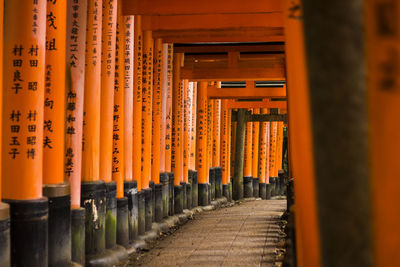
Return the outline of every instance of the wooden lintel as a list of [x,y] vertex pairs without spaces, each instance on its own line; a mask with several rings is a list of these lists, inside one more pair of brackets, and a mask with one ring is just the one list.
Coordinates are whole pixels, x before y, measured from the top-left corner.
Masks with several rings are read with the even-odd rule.
[[209,53],[217,53],[240,52],[263,53],[284,53],[284,43],[242,43],[240,44],[180,44],[174,44],[174,52],[185,53],[200,53],[204,54]]
[[[265,122],[282,121],[286,123],[287,123],[287,114],[251,114],[247,112],[245,116],[245,121],[248,122]],[[234,111],[232,113],[232,121],[237,121],[237,113],[238,112]]]
[[123,15],[173,15],[206,14],[225,14],[248,13],[258,13],[283,12],[283,6],[282,1],[258,0],[234,0],[226,1],[204,0],[199,1],[193,0],[171,0],[167,1],[163,0],[154,0],[150,1],[136,0],[122,0]]
[[225,30],[232,29],[255,28],[275,28],[284,27],[283,22],[283,14],[280,12],[276,12],[272,13],[261,13],[253,14],[249,13],[225,14],[203,14],[179,15],[157,16],[142,16],[142,30],[151,30],[154,32],[158,31],[179,30],[189,30],[193,31],[198,30]]
[[250,108],[265,108],[269,109],[273,108],[282,109],[287,109],[287,102],[286,100],[278,101],[271,101],[270,99],[266,99],[262,101],[239,101],[233,100],[229,101],[228,106],[228,108],[234,109],[243,108],[249,109]]
[[241,27],[243,28],[225,29],[216,29],[212,30],[206,29],[184,30],[163,30],[153,31],[153,38],[161,38],[166,43],[189,43],[222,42],[284,42],[284,34],[283,27]]
[[217,88],[216,86],[212,86],[208,87],[207,93],[209,98],[216,99],[246,99],[269,98],[286,98],[286,86],[280,87],[255,87],[253,82],[250,83],[248,83],[247,87],[241,88]]

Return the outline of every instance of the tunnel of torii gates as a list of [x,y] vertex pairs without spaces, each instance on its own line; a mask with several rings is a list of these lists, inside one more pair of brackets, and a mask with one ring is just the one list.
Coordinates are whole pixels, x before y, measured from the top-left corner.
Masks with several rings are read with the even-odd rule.
[[399,136],[400,97],[399,68],[400,41],[396,16],[400,11],[395,1],[338,0],[334,1],[290,0],[277,1],[255,0],[221,2],[217,1],[173,0],[169,1],[109,0],[0,0],[1,39],[2,120],[0,230],[0,266],[67,266],[70,261],[93,266],[112,265],[129,253],[136,239],[152,228],[152,223],[196,206],[204,206],[219,197],[236,200],[252,196],[268,198],[289,178],[294,180],[294,205],[289,208],[295,216],[297,266],[400,266],[400,214],[397,207],[400,199]]

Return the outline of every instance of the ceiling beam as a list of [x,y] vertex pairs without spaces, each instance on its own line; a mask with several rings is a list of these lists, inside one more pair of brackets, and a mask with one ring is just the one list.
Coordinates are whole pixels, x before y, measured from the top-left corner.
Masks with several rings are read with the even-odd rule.
[[259,13],[282,12],[283,10],[282,0],[245,0],[247,1],[239,0],[220,1],[210,0],[167,0],[123,0],[122,5],[124,15],[176,15],[209,14],[224,14],[247,13]]
[[228,108],[236,109],[241,108],[248,108],[246,109],[253,108],[268,108],[268,109],[272,108],[283,109],[287,109],[287,102],[286,100],[278,101],[272,101],[269,99],[265,99],[261,101],[240,101],[232,100],[228,102]]
[[247,44],[243,43],[241,44],[174,44],[174,52],[185,53],[218,53],[237,52],[241,52],[274,53],[284,53],[284,43],[251,43]]
[[209,86],[207,90],[207,94],[209,98],[216,99],[246,99],[269,98],[286,98],[286,86],[280,87],[255,87],[253,82],[248,82],[246,87],[242,88],[218,88],[215,86]]
[[233,59],[228,57],[227,55],[189,55],[185,56],[185,63],[181,70],[182,79],[187,79],[193,81],[243,81],[247,80],[278,81],[285,81],[285,66],[284,55],[274,55],[259,54],[253,55],[240,56],[233,65]]

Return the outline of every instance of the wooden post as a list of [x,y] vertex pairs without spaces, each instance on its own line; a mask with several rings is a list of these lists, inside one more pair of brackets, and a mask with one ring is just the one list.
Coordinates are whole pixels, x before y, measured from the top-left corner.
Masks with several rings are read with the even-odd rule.
[[208,165],[207,136],[207,109],[207,82],[200,82],[200,83],[197,89],[197,103],[196,136],[196,169],[198,172],[198,193],[199,205],[202,206],[208,205]]
[[196,114],[197,92],[197,83],[195,82],[191,82],[189,86],[190,90],[190,118],[189,116],[190,122],[190,141],[189,139],[190,145],[189,165],[189,169],[194,170],[196,169],[196,118]]
[[188,183],[189,167],[189,138],[190,140],[189,133],[189,81],[187,80],[183,80],[183,137],[183,144],[182,148],[183,154],[182,153],[183,159],[183,181],[184,183]]
[[[34,1],[20,1],[6,0],[4,6],[4,32],[3,61],[3,80],[2,89],[3,93],[2,120],[3,125],[2,140],[2,199],[10,204],[10,224],[11,248],[1,247],[5,252],[11,252],[11,266],[48,266],[48,260],[48,218],[48,200],[42,197],[43,167],[43,124],[45,77],[46,19],[46,1],[42,0]],[[2,207],[1,211],[9,212]]]
[[221,135],[220,131],[221,117],[221,100],[217,99],[218,100],[214,100],[213,107],[213,113],[212,136],[212,167],[218,167],[221,165],[220,162],[220,141]]
[[142,180],[142,188],[145,189],[149,188],[149,183],[151,175],[151,140],[152,136],[151,132],[152,120],[152,104],[153,72],[153,46],[152,31],[144,31],[143,59],[142,94],[142,160],[141,158],[142,166],[142,170],[141,174]]
[[124,24],[123,28],[124,28],[125,39],[124,50],[124,84],[123,82],[124,90],[124,129],[123,127],[124,135],[124,159],[125,163],[124,168],[124,174],[123,176],[125,181],[132,181],[133,177],[133,116],[134,86],[134,20],[134,16],[124,16],[123,22]]
[[[259,194],[262,199],[267,199],[267,178],[269,174],[267,170],[269,166],[268,162],[269,150],[269,122],[261,122],[260,132],[259,151],[258,175],[259,179]],[[264,114],[265,109],[262,109],[261,113]]]
[[[259,154],[259,150],[260,126],[260,122],[253,122],[252,135],[252,167],[253,187],[253,196],[258,198],[259,196],[259,179],[258,172]],[[253,114],[260,114],[260,109],[255,108],[253,111]]]
[[87,1],[80,1],[77,3],[68,2],[67,29],[67,50],[66,54],[67,62],[67,72],[66,109],[66,122],[65,126],[67,130],[70,129],[68,133],[66,131],[65,144],[64,170],[65,176],[65,180],[69,181],[71,190],[71,205],[72,209],[76,209],[80,208],[81,196],[82,155],[82,143],[83,123],[84,103],[85,69],[86,30],[87,18]]
[[137,189],[139,192],[142,188],[141,162],[142,156],[142,77],[143,69],[142,71],[143,49],[143,40],[141,26],[141,16],[134,16],[134,76],[133,99],[133,119],[132,123],[133,127],[133,146],[132,165],[133,179],[137,181]]
[[166,69],[166,78],[165,82],[167,99],[166,97],[166,107],[165,118],[166,122],[165,145],[165,172],[171,172],[171,167],[172,163],[171,159],[172,145],[172,118],[173,114],[172,111],[173,103],[172,105],[173,93],[173,48],[172,44],[166,44],[163,46],[167,46],[166,52],[164,58],[164,69]]
[[[246,198],[253,197],[253,162],[252,157],[253,139],[252,135],[253,129],[253,122],[246,122],[246,132],[244,154],[244,166],[243,175],[244,197]],[[252,110],[249,111],[252,112]]]
[[161,103],[162,91],[161,91],[163,72],[162,74],[163,58],[163,48],[162,41],[159,37],[155,40],[154,57],[154,85],[153,92],[152,115],[152,149],[151,176],[151,180],[156,184],[160,184],[160,160],[161,146],[160,142],[161,138]]
[[233,200],[239,200],[243,198],[243,176],[244,154],[245,139],[246,129],[246,124],[245,119],[246,109],[239,109],[237,115],[236,141],[235,150],[235,163],[234,170],[233,193]]

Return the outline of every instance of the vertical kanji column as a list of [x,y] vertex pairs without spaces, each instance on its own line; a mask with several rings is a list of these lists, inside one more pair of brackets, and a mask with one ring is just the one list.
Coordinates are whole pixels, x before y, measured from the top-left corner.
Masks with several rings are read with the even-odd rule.
[[115,247],[116,243],[116,229],[115,224],[117,213],[117,186],[116,182],[112,180],[114,169],[113,163],[114,159],[113,146],[113,134],[119,134],[119,132],[114,132],[115,128],[114,121],[114,108],[115,104],[114,97],[115,72],[116,48],[117,14],[117,0],[103,1],[102,26],[102,42],[101,65],[101,95],[100,118],[100,177],[106,184],[106,223],[105,227],[106,233],[106,248],[111,249]]
[[284,178],[282,167],[282,163],[283,143],[283,123],[284,122],[281,121],[277,122],[277,131],[276,152],[276,158],[275,162],[276,166],[275,171],[275,175],[276,179],[275,184],[276,185],[275,190],[277,195],[281,194],[283,190]]
[[[2,197],[1,189],[2,177],[1,171],[2,169],[0,164],[0,225],[2,226],[0,230],[0,266],[10,266],[10,215],[9,206],[1,201]],[[1,24],[0,33],[0,82],[3,89],[3,34],[4,4],[4,0],[0,0],[0,26]],[[1,121],[3,121],[2,116],[2,104],[0,106],[0,115]],[[1,90],[0,94],[0,98],[1,104],[3,100],[3,93]],[[2,124],[0,124],[0,140],[2,136]],[[1,161],[2,156],[0,153],[0,163]],[[0,152],[2,145],[0,142]]]
[[[125,50],[126,22],[122,12],[122,2],[118,1],[117,5],[116,24],[116,33],[114,87],[113,119],[112,138],[113,145],[112,152],[112,179],[116,188],[110,197],[114,205],[112,206],[108,203],[110,212],[107,216],[109,229],[107,229],[107,245],[115,251],[121,252],[117,254],[120,260],[126,259],[127,255],[126,251],[123,247],[127,247],[129,248],[129,231],[128,200],[124,195],[125,157],[125,71]],[[113,15],[114,9],[113,12],[109,12],[109,16]],[[115,245],[117,244],[124,246],[122,247]],[[110,228],[114,226],[114,231]]]
[[276,168],[276,157],[277,131],[278,126],[277,128],[278,123],[276,121],[270,122],[270,146],[269,151],[270,149],[269,160],[269,165],[270,163],[269,170],[269,180],[271,193],[271,197],[275,195],[275,191],[276,181],[277,179],[275,175],[277,174]]
[[81,186],[82,164],[82,144],[84,101],[85,73],[86,26],[87,24],[87,1],[82,0],[76,1],[68,1],[67,14],[67,49],[66,54],[67,66],[66,77],[67,81],[66,96],[66,108],[64,166],[65,181],[69,181],[71,190],[71,229],[72,235],[77,237],[72,244],[72,261],[83,264],[85,259],[85,210],[81,207]]
[[144,189],[145,199],[145,231],[151,230],[152,226],[154,201],[152,196],[153,192],[150,186],[151,170],[151,151],[152,129],[152,102],[153,80],[153,51],[154,43],[151,31],[144,31],[143,36],[143,43],[142,88],[142,158],[141,160],[142,164],[141,171],[142,189]]
[[189,118],[190,122],[190,126],[189,133],[190,131],[189,150],[190,151],[189,158],[189,180],[191,184],[192,203],[192,207],[198,207],[198,174],[196,168],[196,120],[197,86],[197,82],[189,82],[189,89],[190,105],[189,110],[190,114]]
[[229,142],[228,133],[228,125],[230,126],[229,122],[228,121],[228,111],[229,113],[228,105],[228,101],[230,100],[224,99],[222,100],[221,101],[221,134],[220,139],[221,137],[220,145],[221,157],[222,179],[222,187],[223,196],[227,198],[229,201],[229,180],[228,167],[230,164],[228,154],[229,150],[228,149],[228,140]]
[[209,190],[208,185],[208,165],[207,136],[207,107],[207,86],[208,88],[207,82],[201,81],[197,88],[197,102],[196,135],[196,169],[198,173],[198,204],[201,206],[205,206],[209,204],[208,199]]
[[[213,116],[215,101],[214,99],[209,99],[208,97],[207,104],[208,105],[207,112],[207,153],[208,159],[207,163],[209,171],[208,170],[209,194],[209,199],[210,201],[215,199],[215,170],[212,166],[212,158],[213,150],[212,152],[213,132],[213,121],[214,117]],[[207,85],[212,87],[215,83],[211,82]]]
[[10,205],[11,266],[48,266],[48,199],[42,197],[43,171],[43,125],[45,79],[46,19],[46,0],[24,1],[6,0],[4,6],[4,26],[3,91],[2,167],[2,199]]
[[[246,131],[244,157],[244,166],[243,177],[244,195],[245,199],[253,196],[253,176],[252,169],[253,171],[252,149],[253,143],[252,145],[253,139],[252,135],[253,131],[253,122],[246,122]],[[252,113],[252,109],[247,112]]]
[[161,137],[161,120],[162,114],[161,110],[162,102],[162,81],[163,75],[162,71],[163,61],[163,46],[162,41],[159,37],[155,40],[154,55],[154,86],[153,91],[152,114],[152,128],[151,161],[151,179],[154,183],[154,190],[153,194],[155,203],[154,204],[154,218],[156,222],[161,222],[163,215],[162,185],[160,182],[160,171]]
[[[212,167],[214,168],[215,186],[215,197],[218,198],[222,197],[222,176],[221,159],[220,161],[221,155],[220,145],[221,131],[221,99],[215,99],[213,107],[213,128],[212,151]],[[220,82],[217,82],[217,87],[220,88]]]
[[142,105],[142,87],[143,79],[142,81],[143,73],[143,33],[141,27],[141,16],[134,16],[134,71],[133,106],[133,146],[132,165],[133,179],[136,180],[137,186],[138,212],[138,234],[144,234],[145,230],[145,196],[142,190]]
[[166,117],[165,121],[166,126],[165,143],[165,170],[168,174],[169,190],[169,214],[170,216],[174,214],[174,173],[170,170],[172,170],[172,118],[173,98],[172,100],[173,92],[173,86],[172,88],[173,80],[173,44],[164,44],[166,47],[166,52],[164,55],[164,65],[163,67],[166,71],[166,78],[164,82],[166,87],[166,92],[167,96],[166,103],[166,111],[165,115]]
[[85,228],[86,258],[86,264],[96,260],[106,255],[104,253],[106,245],[105,235],[106,203],[106,189],[104,181],[100,180],[100,141],[101,87],[101,62],[102,40],[102,0],[88,0],[86,47],[85,91],[84,100],[83,144],[82,165],[82,188],[81,205],[86,209]]
[[[64,170],[65,120],[66,50],[66,25],[67,5],[66,1],[47,1],[46,53],[45,78],[43,150],[43,193],[49,200],[49,251],[48,253],[50,266],[57,264],[68,264],[71,260],[71,234],[70,211],[71,207],[70,200],[70,187],[68,183],[64,183]],[[67,134],[74,134],[73,129],[67,128]],[[73,96],[68,96],[70,101],[74,101]]]
[[[269,151],[269,122],[260,122],[259,141],[258,167],[257,171],[259,180],[259,196],[263,199],[267,199],[267,172],[267,167]],[[262,114],[266,114],[267,113],[266,109],[262,109],[260,113]]]
[[[259,156],[260,126],[260,122],[253,122],[252,135],[252,166],[253,186],[253,196],[257,198],[259,197],[259,181],[258,170]],[[255,108],[253,111],[253,114],[260,114],[260,109]]]
[[168,216],[170,209],[169,197],[170,193],[169,179],[170,169],[170,164],[168,169],[166,165],[167,151],[167,146],[166,148],[167,138],[171,139],[170,138],[170,132],[171,128],[169,124],[167,127],[167,115],[168,117],[167,109],[168,101],[170,100],[168,97],[168,93],[170,89],[170,84],[168,70],[169,45],[165,43],[166,44],[162,44],[162,53],[161,66],[157,66],[161,68],[161,98],[160,131],[160,160],[159,164],[160,178],[160,183],[162,186],[162,215],[165,219]]
[[173,102],[172,117],[173,115],[172,124],[172,145],[171,168],[174,174],[174,212],[178,214],[183,212],[183,191],[181,183],[183,180],[183,166],[182,147],[183,139],[182,135],[183,103],[183,88],[181,79],[180,74],[181,62],[183,58],[183,54],[179,53],[173,53],[173,60]]
[[[127,247],[127,238],[129,239],[128,243],[132,244],[138,235],[138,206],[137,181],[133,179],[133,116],[134,88],[135,88],[134,79],[134,16],[122,16],[122,11],[119,10],[118,21],[118,37],[124,35],[124,44],[119,43],[118,48],[121,49],[121,44],[124,47],[123,52],[124,57],[123,61],[124,65],[119,64],[124,71],[123,79],[124,97],[124,104],[123,108],[124,118],[124,126],[123,130],[124,142],[124,147],[123,151],[124,157],[124,186],[123,184],[124,195],[128,201],[128,235],[123,231],[119,232],[117,226],[117,243]],[[117,225],[120,225],[120,216],[117,217]],[[122,81],[120,76],[118,82]],[[122,58],[120,54],[118,58]],[[118,69],[120,74],[121,69]]]
[[[188,203],[191,207],[191,186],[189,183],[189,123],[189,84],[189,80],[183,80],[182,84],[183,88],[182,87],[183,93],[183,103],[182,126],[182,133],[183,133],[182,137],[183,141],[182,143],[183,171],[183,179],[181,183],[183,192],[183,208],[186,209],[188,208]],[[190,198],[190,203],[188,202]]]

